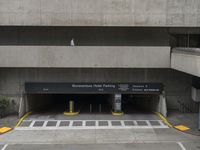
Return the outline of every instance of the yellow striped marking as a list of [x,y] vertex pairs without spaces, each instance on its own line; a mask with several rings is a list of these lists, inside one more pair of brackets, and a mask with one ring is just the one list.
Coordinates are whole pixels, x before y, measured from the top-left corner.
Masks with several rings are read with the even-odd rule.
[[161,113],[157,112],[154,113],[161,118],[165,124],[166,124],[171,128],[173,128],[173,126]]
[[6,133],[7,132],[13,129],[9,127],[3,127],[1,128],[0,129],[0,134]]
[[31,112],[27,112],[23,117],[21,117],[17,124],[16,123],[15,128],[19,126],[26,117],[28,117],[29,114],[30,116]]
[[68,116],[72,116],[77,115],[80,113],[78,112],[64,112],[64,115]]
[[173,127],[181,131],[185,131],[190,130],[190,128],[186,126],[182,125],[178,125]]
[[115,116],[121,116],[125,114],[122,112],[113,112],[112,110],[112,115]]

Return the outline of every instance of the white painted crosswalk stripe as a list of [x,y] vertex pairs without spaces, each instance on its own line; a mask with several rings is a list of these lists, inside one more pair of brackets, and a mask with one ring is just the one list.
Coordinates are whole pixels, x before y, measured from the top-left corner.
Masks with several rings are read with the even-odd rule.
[[1,150],[6,150],[6,149],[8,145],[7,144],[3,146]]
[[[14,129],[17,130],[49,130],[56,129],[54,130],[65,129],[140,129],[161,128],[168,128],[168,126],[164,124],[165,123],[161,120],[24,120],[20,126]],[[64,126],[60,126],[61,123],[65,123],[63,122],[67,122],[69,123]],[[53,121],[55,123],[49,126],[48,127],[48,122],[50,125]],[[26,122],[28,122],[30,123],[26,125]],[[154,122],[154,124],[152,123],[150,122]]]

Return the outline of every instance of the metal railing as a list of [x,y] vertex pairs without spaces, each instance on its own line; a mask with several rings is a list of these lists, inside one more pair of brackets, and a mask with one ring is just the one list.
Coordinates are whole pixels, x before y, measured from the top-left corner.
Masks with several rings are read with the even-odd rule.
[[179,107],[179,111],[183,113],[198,113],[198,108],[199,110],[198,103],[193,102],[187,103],[189,102],[185,103],[184,103],[178,100],[177,103],[178,101]]

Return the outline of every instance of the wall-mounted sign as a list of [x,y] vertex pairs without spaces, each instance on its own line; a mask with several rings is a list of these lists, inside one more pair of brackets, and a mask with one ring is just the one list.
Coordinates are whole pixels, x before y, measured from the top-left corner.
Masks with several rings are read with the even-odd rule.
[[32,83],[25,83],[25,92],[29,94],[49,93],[60,94],[98,94],[102,93],[103,94],[111,94],[116,93],[129,94],[136,93],[140,94],[145,93],[161,93],[163,89],[163,87],[162,83],[36,83],[30,82]]

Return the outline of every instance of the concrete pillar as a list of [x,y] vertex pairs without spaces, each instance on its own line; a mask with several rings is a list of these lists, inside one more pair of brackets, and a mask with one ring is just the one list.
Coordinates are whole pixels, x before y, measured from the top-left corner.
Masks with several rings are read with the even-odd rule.
[[20,98],[19,110],[18,113],[20,119],[26,112],[26,96],[24,95],[23,94]]
[[116,112],[122,112],[122,108],[121,110],[122,105],[121,107],[122,95],[120,94],[114,94],[113,99],[113,111]]
[[161,113],[163,116],[167,117],[167,109],[166,100],[165,93],[163,90],[162,94],[159,95],[159,101],[157,107],[157,112]]

